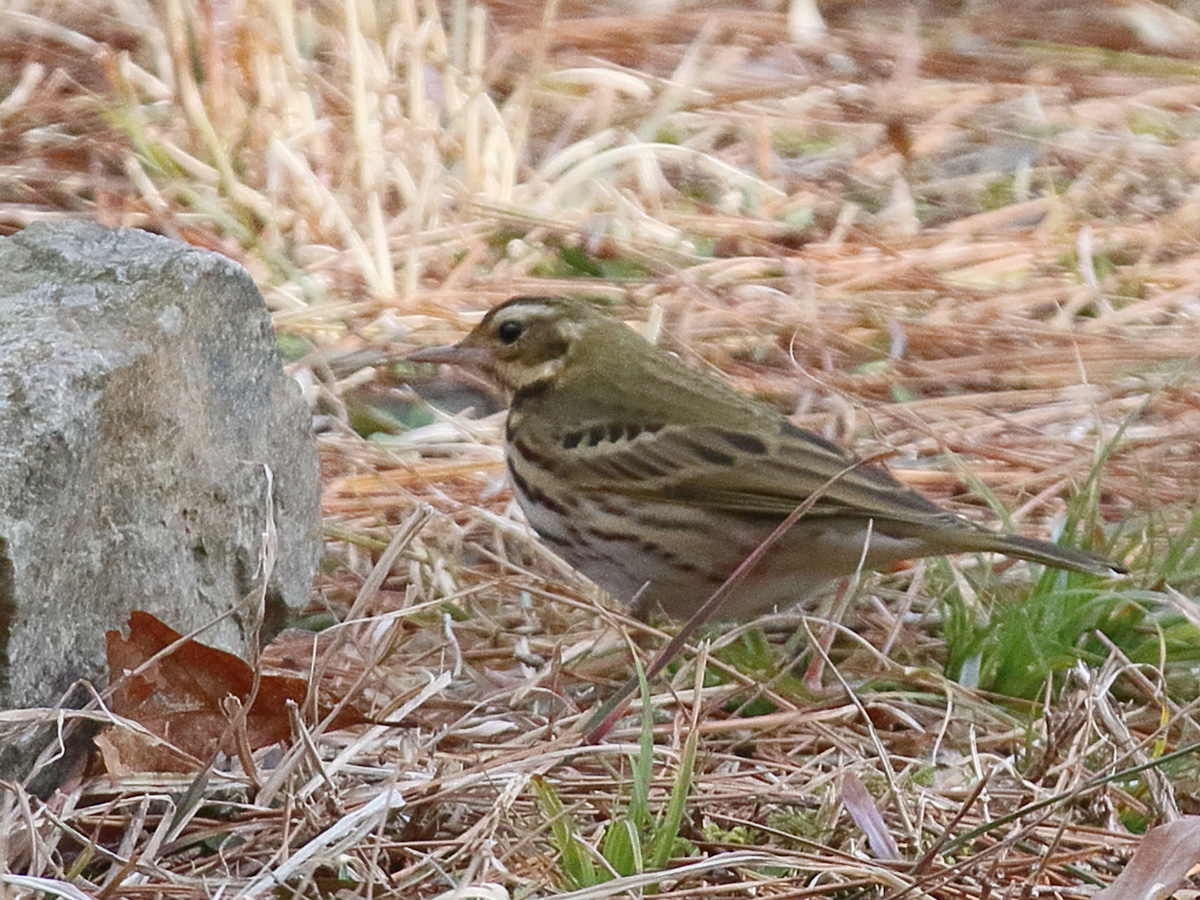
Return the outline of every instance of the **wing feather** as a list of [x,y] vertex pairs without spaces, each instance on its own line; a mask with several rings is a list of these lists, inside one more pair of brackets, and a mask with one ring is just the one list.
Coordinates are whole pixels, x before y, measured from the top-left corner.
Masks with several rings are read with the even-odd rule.
[[750,514],[785,516],[818,489],[823,493],[809,515],[871,517],[949,523],[957,519],[900,483],[881,467],[865,463],[832,444],[784,421],[773,436],[708,426],[596,427],[581,429],[597,439],[576,442],[564,455],[562,443],[552,455],[566,471],[559,473],[581,492],[602,495],[628,494],[695,505],[709,509]]

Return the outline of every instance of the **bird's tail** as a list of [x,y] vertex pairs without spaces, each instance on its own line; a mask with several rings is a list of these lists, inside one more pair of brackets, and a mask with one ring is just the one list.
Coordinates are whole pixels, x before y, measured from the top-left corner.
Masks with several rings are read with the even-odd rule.
[[997,534],[980,530],[968,535],[960,533],[955,536],[963,551],[997,552],[1053,567],[1107,576],[1128,574],[1128,569],[1097,554],[1075,548],[1062,546],[1046,541],[1015,535]]

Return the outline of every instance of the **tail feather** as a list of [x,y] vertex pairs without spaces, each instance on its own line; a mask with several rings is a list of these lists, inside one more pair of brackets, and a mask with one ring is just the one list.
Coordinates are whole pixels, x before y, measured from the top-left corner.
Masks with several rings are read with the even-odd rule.
[[1062,546],[1046,541],[1015,535],[995,534],[980,530],[976,532],[969,538],[962,534],[956,534],[963,549],[988,552],[997,552],[1053,567],[1107,576],[1129,574],[1128,569],[1097,554],[1075,548]]

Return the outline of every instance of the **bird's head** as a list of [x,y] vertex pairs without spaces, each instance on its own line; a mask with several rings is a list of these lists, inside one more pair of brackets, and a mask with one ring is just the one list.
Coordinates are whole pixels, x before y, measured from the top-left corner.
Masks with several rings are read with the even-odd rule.
[[493,308],[477,326],[458,344],[421,350],[407,357],[410,361],[461,365],[479,371],[502,387],[514,392],[538,383],[557,383],[571,360],[587,353],[590,346],[604,341],[615,328],[632,335],[624,325],[598,312],[582,301],[548,297],[516,297]]

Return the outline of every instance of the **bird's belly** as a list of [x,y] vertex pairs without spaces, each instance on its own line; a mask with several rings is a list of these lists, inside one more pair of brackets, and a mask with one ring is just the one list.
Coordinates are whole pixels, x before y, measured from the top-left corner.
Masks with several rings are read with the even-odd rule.
[[[660,609],[673,617],[687,617],[697,609],[770,534],[780,520],[774,517],[743,515],[648,499],[575,497],[569,513],[532,501],[518,493],[520,503],[533,529],[568,562],[623,603],[636,600],[638,610]],[[863,566],[867,570],[921,553],[917,542],[895,539],[867,531],[863,520],[801,519],[749,572],[716,613],[717,618],[743,618],[789,607],[805,600],[829,582],[854,572],[863,560],[864,541],[871,540]]]
[[[613,512],[611,505],[578,498],[568,515],[518,494],[518,500],[529,523],[541,538],[569,563],[617,599],[629,603],[636,595],[648,593],[658,594],[668,587],[694,581],[698,590],[705,575],[700,566],[686,559],[688,555],[668,531],[660,533],[645,526],[643,517],[633,508],[627,514]],[[718,579],[708,592],[720,584]]]

